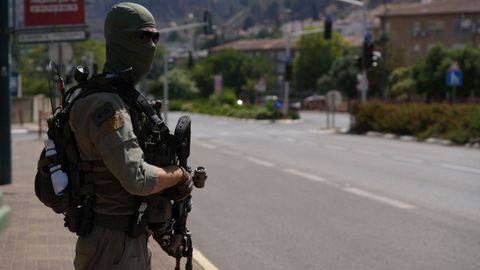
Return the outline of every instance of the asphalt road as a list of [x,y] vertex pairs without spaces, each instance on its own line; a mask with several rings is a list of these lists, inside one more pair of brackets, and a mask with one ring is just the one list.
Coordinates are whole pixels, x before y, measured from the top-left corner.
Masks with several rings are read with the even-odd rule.
[[[475,149],[434,145],[362,136],[333,134],[326,129],[326,115],[316,113],[303,113],[301,123],[261,122],[197,115],[192,115],[192,146],[190,164],[207,166],[209,177],[205,189],[194,191],[194,205],[189,220],[195,246],[219,269],[316,269],[339,270],[362,269],[368,270],[409,269],[479,270],[480,264],[480,151]],[[349,116],[338,114],[335,122],[338,127],[347,127],[350,121]],[[35,134],[13,134],[13,140],[28,140],[37,138]],[[169,118],[173,127],[180,114],[171,112]]]
[[[480,154],[479,150],[351,135],[332,134],[325,130],[325,115],[306,114],[303,123],[291,124],[247,121],[218,117],[192,115],[193,124],[191,165],[205,165],[209,173],[206,189],[194,191],[194,208],[190,217],[195,246],[220,269],[363,269],[367,270],[382,269],[480,269]],[[340,126],[348,124],[348,116],[340,115],[337,122]],[[171,113],[168,119],[175,120],[180,115]]]

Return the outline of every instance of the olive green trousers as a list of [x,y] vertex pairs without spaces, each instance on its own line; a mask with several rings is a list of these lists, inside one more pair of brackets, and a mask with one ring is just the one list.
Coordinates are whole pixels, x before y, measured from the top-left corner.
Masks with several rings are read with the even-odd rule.
[[143,234],[136,238],[130,238],[126,233],[121,231],[108,229],[100,226],[95,226],[91,233],[86,236],[79,236],[76,245],[76,253],[74,261],[74,266],[76,270],[95,270],[99,269],[126,270],[151,270],[151,252],[147,245],[147,235]]

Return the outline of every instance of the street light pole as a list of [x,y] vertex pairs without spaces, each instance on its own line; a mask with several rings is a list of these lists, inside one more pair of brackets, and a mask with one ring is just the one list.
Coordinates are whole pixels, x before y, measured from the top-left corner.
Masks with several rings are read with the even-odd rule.
[[0,139],[0,185],[11,184],[11,124],[10,115],[11,117],[10,104],[11,100],[10,93],[10,42],[9,37],[10,33],[9,22],[9,0],[0,1],[0,52],[0,91]]
[[[361,1],[355,0],[337,0],[339,1],[362,7],[363,9],[363,35],[365,40],[369,32],[368,31],[368,0]],[[361,101],[364,102],[367,100],[368,82],[368,79],[366,69],[366,61],[365,57],[362,57],[362,66],[361,75],[363,76],[364,80],[367,80],[366,84],[364,85],[367,85],[366,89],[363,89],[359,92],[361,92]]]
[[[162,108],[164,115],[164,122],[168,125],[168,110],[169,106],[168,101],[168,52],[167,41],[167,37],[165,34],[164,45],[164,63],[163,67],[164,71],[163,90],[163,94],[164,98],[162,104]],[[164,34],[177,31],[193,29],[201,27],[209,26],[209,22],[203,22],[201,23],[192,23],[178,26],[159,29],[158,32]]]
[[[289,115],[288,114],[289,108],[289,96],[290,86],[290,82],[289,80],[285,80],[284,85],[284,108],[283,108],[285,116]],[[292,61],[290,54],[291,52],[291,38],[293,38],[289,35],[287,35],[286,54],[286,61]]]
[[165,37],[164,47],[163,64],[164,73],[163,88],[163,102],[162,106],[164,114],[164,121],[167,125],[168,123],[168,111],[169,107],[168,100],[168,49],[166,39]]

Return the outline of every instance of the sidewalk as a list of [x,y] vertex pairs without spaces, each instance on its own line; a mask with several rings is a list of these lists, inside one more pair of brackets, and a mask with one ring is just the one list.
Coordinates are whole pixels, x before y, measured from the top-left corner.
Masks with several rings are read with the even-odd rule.
[[[48,270],[73,269],[76,236],[63,227],[63,216],[55,214],[52,210],[46,207],[35,197],[33,183],[38,155],[43,147],[43,142],[39,140],[27,141],[14,141],[12,143],[12,175],[13,173],[12,184],[0,187],[0,191],[3,192],[4,205],[11,207],[12,211],[10,225],[0,235],[0,270],[27,270],[43,269]],[[167,256],[155,242],[151,240],[150,245],[152,252],[152,269],[174,270],[175,260]],[[202,269],[194,260],[194,269]],[[182,258],[182,270],[186,260]]]

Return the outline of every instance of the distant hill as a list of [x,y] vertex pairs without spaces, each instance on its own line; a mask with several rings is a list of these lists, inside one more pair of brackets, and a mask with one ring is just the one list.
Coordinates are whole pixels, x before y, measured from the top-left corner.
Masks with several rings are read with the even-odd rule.
[[[257,25],[266,25],[274,23],[281,23],[286,21],[307,19],[309,18],[318,19],[324,16],[326,7],[333,5],[340,7],[335,9],[337,13],[347,13],[356,7],[333,0],[141,0],[139,1],[131,1],[143,5],[149,9],[155,17],[160,28],[168,26],[170,22],[185,23],[188,19],[190,13],[196,16],[196,20],[200,20],[204,10],[211,10],[214,19],[214,23],[223,28],[248,28]],[[94,37],[101,37],[103,32],[103,21],[107,12],[113,5],[123,1],[107,0],[85,0],[86,4],[86,13],[87,23],[90,27],[90,31]],[[384,0],[369,0],[369,6],[372,8],[383,3]],[[387,0],[387,3],[398,2],[415,2],[415,0]]]

